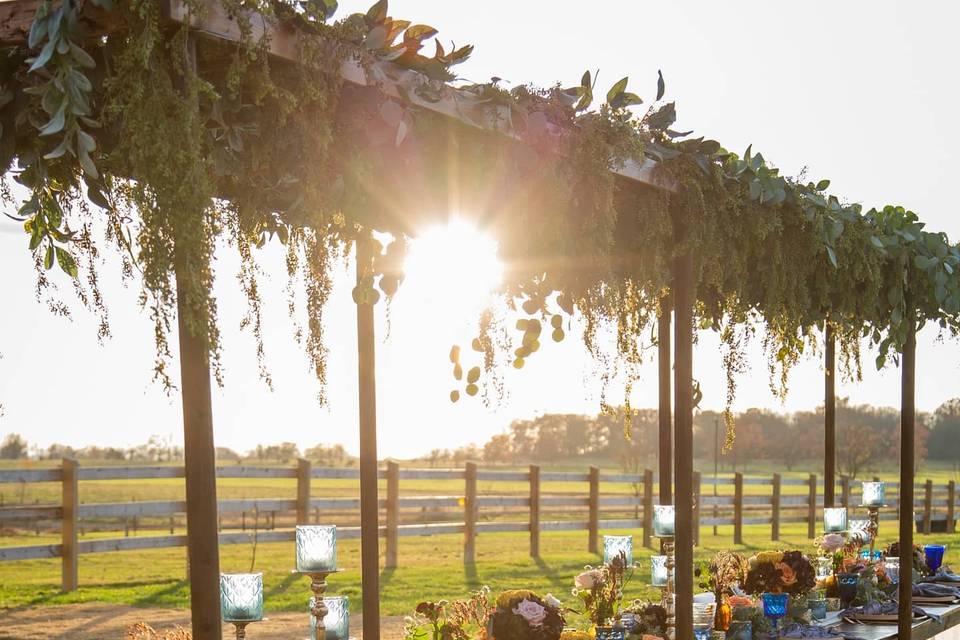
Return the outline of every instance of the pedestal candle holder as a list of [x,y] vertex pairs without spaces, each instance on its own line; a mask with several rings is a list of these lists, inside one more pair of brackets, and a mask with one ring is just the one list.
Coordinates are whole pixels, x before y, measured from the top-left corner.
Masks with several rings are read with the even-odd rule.
[[885,483],[878,481],[862,482],[862,494],[861,505],[867,507],[869,515],[869,524],[866,530],[870,536],[870,557],[873,558],[875,543],[879,529],[879,510],[886,506],[885,501]]
[[324,619],[328,611],[323,599],[327,585],[326,580],[328,576],[339,571],[336,567],[336,525],[297,525],[296,530],[296,572],[309,576],[311,580],[310,588],[313,593],[313,603],[311,609],[314,619],[314,629],[317,639],[325,636]]
[[667,579],[663,592],[663,605],[667,615],[666,632],[667,640],[674,640],[676,623],[675,617],[674,594],[675,544],[674,540],[675,532],[675,505],[654,505],[653,532],[654,536],[660,538],[661,546],[661,553],[666,557]]
[[334,570],[330,571],[296,571],[311,578],[310,588],[313,594],[309,602],[313,625],[312,633],[316,638],[321,639],[325,637],[326,631],[325,618],[329,612],[324,596],[327,588],[327,584],[326,580],[329,575],[339,572],[339,570]]
[[259,621],[263,619],[263,590],[262,573],[228,573],[220,575],[221,615],[222,619],[234,625],[237,640],[243,640],[245,636],[245,629],[248,624]]

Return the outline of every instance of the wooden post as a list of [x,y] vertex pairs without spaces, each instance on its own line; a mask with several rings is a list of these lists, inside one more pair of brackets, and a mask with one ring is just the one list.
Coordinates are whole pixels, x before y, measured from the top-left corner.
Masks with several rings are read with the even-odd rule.
[[62,591],[67,592],[75,591],[78,587],[78,524],[79,502],[78,471],[79,464],[75,459],[63,458],[61,468],[62,498],[61,533],[62,557]]
[[476,526],[478,512],[477,507],[477,464],[472,462],[467,462],[465,469],[465,498],[464,502],[465,512],[464,564],[472,564],[476,563],[476,551],[475,546],[477,533]]
[[846,476],[841,476],[841,506],[842,506],[848,509],[850,508],[850,497],[851,493],[850,478]]
[[591,466],[589,472],[589,490],[588,543],[588,551],[591,553],[599,553],[599,548],[598,540],[599,538],[599,467]]
[[825,389],[824,396],[824,506],[829,507],[835,506],[835,480],[836,458],[835,381],[836,377],[835,356],[835,339],[833,325],[827,320],[825,330],[825,349],[824,372]]
[[740,472],[735,472],[735,479],[734,514],[734,544],[743,544],[742,530],[743,510],[743,474]]
[[808,514],[807,518],[808,526],[808,538],[812,539],[816,538],[817,494],[817,478],[816,474],[810,474],[808,481],[809,485],[808,502]]
[[[675,312],[675,385],[674,473],[675,477],[675,573],[676,601],[675,608],[676,640],[693,640],[693,483],[693,333],[693,305],[694,301],[692,256],[689,252],[675,260],[673,275],[673,300]],[[678,219],[678,242],[687,236]]]
[[537,465],[530,465],[529,470],[529,488],[530,528],[530,556],[537,559],[540,555],[540,467]]
[[644,472],[643,522],[643,546],[646,548],[652,548],[651,542],[653,530],[653,471],[647,468]]
[[[901,362],[901,399],[900,494],[899,537],[900,549],[909,550],[913,548],[913,532],[914,528],[913,511],[914,504],[915,444],[915,377],[916,355],[916,322],[912,305],[909,305],[906,317],[908,321],[907,338],[903,351]],[[901,580],[899,584],[898,640],[910,640],[912,635],[912,580]],[[913,569],[913,553],[901,552],[900,565],[901,576],[911,576]]]
[[310,503],[311,467],[311,463],[308,459],[299,458],[297,468],[297,501],[296,524],[303,525],[309,524]]
[[955,510],[956,488],[956,484],[954,480],[949,480],[947,487],[947,533],[956,533]]
[[399,464],[391,459],[387,464],[386,497],[386,547],[385,568],[396,568],[398,564],[398,548],[399,538],[398,534],[399,520]]
[[[365,296],[356,304],[357,324],[359,410],[359,438],[361,554],[362,606],[363,636],[366,640],[379,640],[380,633],[379,580],[379,514],[376,395],[375,332],[373,304]],[[372,277],[373,261],[372,237],[365,231],[356,241],[357,266],[356,270],[357,288],[369,287],[368,278]]]
[[924,533],[928,535],[931,533],[932,525],[932,498],[933,484],[931,479],[927,479],[925,484],[924,499],[923,526]]
[[694,493],[693,514],[693,542],[695,546],[699,545],[700,539],[700,531],[701,511],[700,507],[702,494],[701,489],[701,476],[700,472],[694,472],[693,477],[693,489]]
[[772,483],[772,493],[771,506],[772,512],[771,525],[772,529],[771,534],[771,540],[775,541],[780,539],[780,520],[781,498],[781,475],[778,473],[774,473]]
[[660,303],[660,313],[658,319],[658,395],[659,457],[659,492],[660,504],[668,505],[673,504],[672,491],[672,423],[671,394],[671,305],[669,296],[662,296]]

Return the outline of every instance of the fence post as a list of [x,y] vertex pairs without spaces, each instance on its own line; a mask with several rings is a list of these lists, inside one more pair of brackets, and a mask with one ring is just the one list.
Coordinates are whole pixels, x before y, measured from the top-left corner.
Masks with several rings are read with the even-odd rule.
[[780,534],[780,520],[781,498],[781,476],[778,472],[773,475],[772,488],[772,497],[771,502],[772,514],[771,523],[772,527],[771,538],[774,541],[779,540]]
[[653,471],[647,468],[644,472],[643,523],[643,546],[646,548],[652,548],[651,544],[653,515]]
[[734,544],[743,544],[742,530],[743,508],[743,474],[740,472],[735,472],[735,479],[734,514]]
[[954,480],[949,480],[947,487],[947,533],[955,533],[956,529],[955,516],[955,508],[956,484]]
[[693,500],[694,498],[692,520],[693,518],[693,542],[694,546],[698,546],[700,541],[700,533],[701,511],[700,505],[701,501],[701,476],[700,472],[694,472],[693,477]]
[[808,515],[807,519],[808,525],[808,538],[813,540],[816,536],[817,495],[817,478],[816,474],[809,474],[809,480]]
[[62,567],[62,591],[67,592],[75,591],[78,587],[78,515],[79,509],[78,470],[79,464],[75,459],[63,458],[61,470],[62,494],[61,529]]
[[850,478],[846,476],[841,476],[841,505],[849,510],[850,504],[850,494],[851,490],[850,483]]
[[398,536],[399,514],[399,464],[391,459],[387,462],[386,497],[386,543],[385,568],[396,568],[398,564]]
[[464,564],[474,564],[476,560],[475,552],[477,507],[477,464],[472,462],[467,462],[465,468],[465,494],[464,505],[465,509],[464,546]]
[[530,498],[529,502],[530,516],[530,556],[537,559],[540,555],[540,467],[537,465],[530,465],[529,470],[529,490]]
[[296,524],[303,525],[309,524],[310,499],[311,487],[310,489],[312,470],[310,461],[301,457],[297,462],[297,491]]
[[589,472],[589,492],[588,549],[590,553],[599,553],[598,539],[599,535],[599,467],[591,466]]
[[932,479],[927,479],[925,484],[924,497],[923,528],[925,534],[931,534],[932,507]]

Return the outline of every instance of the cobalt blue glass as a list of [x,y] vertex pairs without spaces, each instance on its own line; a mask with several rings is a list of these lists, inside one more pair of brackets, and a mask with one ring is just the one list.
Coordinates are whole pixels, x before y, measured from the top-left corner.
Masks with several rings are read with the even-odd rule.
[[778,621],[787,614],[788,600],[788,594],[779,593],[764,593],[761,595],[764,611],[764,615],[771,620],[774,635],[778,635]]
[[859,580],[859,574],[855,573],[842,573],[837,575],[838,587],[842,608],[845,609],[850,606],[857,595]]
[[932,573],[936,573],[938,569],[942,566],[943,558],[946,547],[945,545],[925,545],[924,548],[925,561]]

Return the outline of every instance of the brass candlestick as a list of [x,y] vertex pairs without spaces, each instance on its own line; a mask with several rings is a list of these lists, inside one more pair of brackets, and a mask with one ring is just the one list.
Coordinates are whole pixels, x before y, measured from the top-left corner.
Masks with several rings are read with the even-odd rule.
[[661,536],[661,545],[662,555],[666,555],[666,560],[667,578],[666,585],[663,589],[663,605],[666,612],[666,626],[665,633],[667,640],[673,640],[675,637],[675,632],[676,622],[675,618],[674,595],[675,586],[674,584],[675,550],[674,541],[673,537]]
[[249,622],[232,621],[232,625],[233,623],[235,627],[236,640],[244,640],[246,636],[245,633],[245,628]]
[[874,554],[875,542],[877,538],[879,530],[879,506],[868,506],[869,520],[869,525],[867,530],[870,537],[870,555],[869,560],[873,561]]
[[324,619],[328,612],[328,608],[324,602],[323,597],[326,591],[327,585],[326,579],[330,575],[339,571],[338,570],[320,572],[304,571],[298,572],[310,577],[311,581],[310,587],[313,594],[313,605],[311,609],[311,613],[314,618],[314,635],[317,640],[324,640],[325,636],[325,626]]

